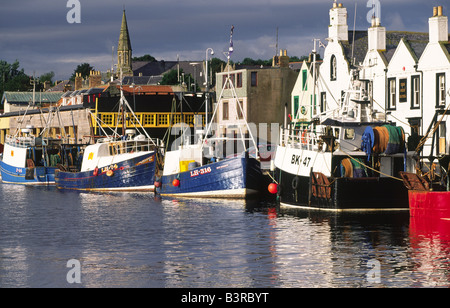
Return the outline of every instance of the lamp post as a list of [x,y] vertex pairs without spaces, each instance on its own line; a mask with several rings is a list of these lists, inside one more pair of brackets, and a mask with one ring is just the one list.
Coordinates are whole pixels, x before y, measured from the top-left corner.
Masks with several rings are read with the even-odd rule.
[[208,75],[209,77],[208,68],[208,51],[210,51],[210,55],[214,55],[214,51],[212,48],[208,48],[207,47],[205,56],[206,66],[205,72],[206,90],[206,104],[205,117],[206,115],[205,122],[206,127],[208,124],[208,114],[209,96],[209,86]]

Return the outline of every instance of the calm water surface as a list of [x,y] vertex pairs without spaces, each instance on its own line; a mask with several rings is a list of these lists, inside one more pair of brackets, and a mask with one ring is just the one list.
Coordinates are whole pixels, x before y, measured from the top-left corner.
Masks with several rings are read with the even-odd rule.
[[[219,287],[398,287],[450,287],[450,279],[450,221],[444,220],[430,225],[420,221],[410,221],[408,212],[333,214],[281,209],[266,204],[239,201],[155,199],[154,195],[125,193],[101,194],[60,191],[53,188],[37,188],[0,184],[0,287],[172,287],[176,288]],[[69,284],[66,278],[68,272],[67,261],[77,259],[81,265],[81,283]]]

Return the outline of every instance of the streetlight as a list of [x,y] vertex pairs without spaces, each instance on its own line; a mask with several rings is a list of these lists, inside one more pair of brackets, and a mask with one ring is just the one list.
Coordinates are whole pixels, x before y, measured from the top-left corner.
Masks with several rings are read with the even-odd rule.
[[205,56],[206,66],[205,72],[206,90],[206,110],[205,115],[206,113],[205,123],[207,127],[208,123],[208,114],[209,96],[209,89],[208,74],[209,76],[208,69],[208,52],[210,49],[210,54],[213,55],[214,55],[214,51],[212,48],[208,48],[207,47]]

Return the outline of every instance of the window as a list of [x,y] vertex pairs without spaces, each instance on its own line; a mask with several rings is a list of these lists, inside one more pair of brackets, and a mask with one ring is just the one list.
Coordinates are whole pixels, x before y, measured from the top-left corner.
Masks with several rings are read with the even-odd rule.
[[391,78],[389,79],[388,80],[388,104],[387,108],[391,110],[395,110],[396,108],[396,80],[395,78]]
[[302,90],[305,91],[307,90],[307,70],[303,70],[302,73]]
[[242,73],[237,73],[236,76],[236,86],[237,88],[241,88],[242,86]]
[[238,100],[236,103],[237,113],[237,118],[239,119],[243,119],[243,101]]
[[337,79],[337,61],[335,55],[332,55],[330,63],[330,80],[333,81]]
[[256,87],[257,85],[257,72],[251,72],[251,85],[252,87]]
[[436,83],[437,81],[436,94],[437,101],[436,103],[436,107],[445,107],[446,99],[446,86],[445,73],[439,73],[438,75],[437,73]]
[[293,109],[293,119],[297,119],[298,118],[299,106],[299,96],[294,96]]
[[321,92],[320,95],[320,112],[322,113],[326,111],[327,110],[326,93],[327,92]]
[[412,76],[411,79],[411,109],[418,109],[420,108],[421,96],[420,98],[421,93],[420,84],[420,76]]
[[355,138],[355,130],[351,128],[346,128],[344,131],[344,139],[347,140],[354,140]]
[[445,122],[441,122],[439,125],[439,145],[438,143],[439,149],[439,154],[446,154],[446,124]]
[[229,118],[229,106],[228,102],[223,102],[222,107],[222,119],[224,120],[228,120]]

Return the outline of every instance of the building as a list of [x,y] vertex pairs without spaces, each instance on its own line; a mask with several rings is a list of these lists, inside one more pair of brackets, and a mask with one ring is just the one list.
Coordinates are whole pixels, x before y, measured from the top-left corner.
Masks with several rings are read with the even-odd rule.
[[[334,3],[330,11],[330,24],[328,28],[328,43],[325,48],[323,62],[320,66],[316,94],[319,98],[320,111],[330,111],[339,107],[344,91],[349,85],[352,69],[359,70],[359,78],[366,89],[372,96],[374,109],[385,114],[385,119],[403,127],[409,141],[409,150],[415,150],[420,139],[427,134],[428,127],[437,133],[425,142],[424,155],[439,155],[450,154],[449,148],[450,134],[447,122],[448,97],[449,93],[447,80],[450,73],[450,50],[448,26],[448,17],[444,15],[442,6],[433,8],[433,13],[429,20],[429,33],[424,33],[401,31],[387,31],[377,16],[373,17],[371,25],[366,31],[348,31],[347,12],[342,4]],[[315,101],[305,95],[304,99],[299,98],[299,106],[305,106],[306,110],[319,110]],[[303,66],[296,85],[304,86],[303,74],[312,76],[307,66]],[[292,96],[293,103],[300,92],[296,89]]]
[[117,65],[118,73],[124,76],[133,76],[132,63],[132,50],[131,43],[125,11],[124,9],[123,14],[122,21],[117,51],[117,58],[118,56]]
[[320,107],[317,104],[317,90],[316,88],[318,77],[319,68],[322,61],[316,61],[315,65],[309,58],[309,61],[305,61],[301,64],[298,77],[292,91],[291,98],[291,108],[289,117],[292,122],[298,123],[299,127],[303,125],[308,125],[311,121],[314,115],[319,112],[324,112],[326,109],[326,100],[322,98]]
[[[216,74],[216,98],[218,106],[215,121],[217,125],[217,132],[220,136],[240,134],[241,130],[244,134],[249,133],[245,122],[250,123],[254,128],[261,140],[266,140],[273,143],[278,142],[279,126],[285,123],[285,118],[287,111],[291,109],[291,93],[298,75],[299,74],[289,68],[289,59],[284,49],[274,63],[273,67],[232,67],[228,65],[222,72]],[[225,81],[229,75],[236,91],[236,96],[228,85],[224,88]],[[272,123],[277,126],[271,128]]]

